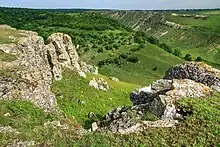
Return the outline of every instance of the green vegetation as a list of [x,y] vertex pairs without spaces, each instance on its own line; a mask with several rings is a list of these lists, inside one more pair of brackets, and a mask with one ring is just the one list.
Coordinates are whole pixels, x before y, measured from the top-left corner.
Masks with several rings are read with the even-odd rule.
[[219,95],[208,98],[200,99],[183,99],[179,102],[181,106],[186,108],[187,111],[192,111],[192,115],[187,116],[186,120],[182,121],[176,128],[150,128],[141,134],[125,135],[101,134],[97,133],[86,136],[81,141],[84,146],[89,145],[97,145],[100,143],[104,146],[141,146],[139,145],[146,146],[205,146],[217,146],[220,142],[220,129],[219,125],[220,121],[219,119],[220,115],[219,104]]
[[[100,63],[105,65],[100,67],[100,73],[109,76],[114,76],[118,78],[122,81],[125,81],[131,83],[135,83],[137,84],[147,86],[145,85],[151,84],[151,82],[164,76],[166,70],[172,66],[176,64],[181,64],[179,63],[184,62],[179,58],[168,53],[162,49],[152,44],[148,43],[146,43],[143,48],[139,50],[140,45],[125,46],[120,48],[113,54],[106,54],[108,53],[99,54],[91,61],[95,64]],[[127,61],[129,57],[133,57],[137,57],[138,61],[135,59],[135,63],[128,61],[130,62]],[[156,70],[152,70],[156,67],[157,67]],[[127,48],[129,48],[129,52]]]
[[[152,81],[162,77],[167,69],[171,66],[183,62],[181,59],[174,56],[178,56],[182,53],[179,51],[174,52],[169,46],[164,43],[159,43],[159,41],[153,37],[148,37],[144,32],[135,32],[117,22],[117,21],[103,15],[99,12],[89,11],[81,11],[77,12],[73,11],[64,12],[61,10],[56,10],[52,11],[46,10],[15,9],[0,8],[1,13],[0,16],[0,23],[7,24],[17,28],[36,31],[42,36],[46,38],[53,33],[58,32],[68,33],[72,38],[73,43],[80,46],[77,51],[81,57],[85,62],[91,63],[100,67],[100,73],[104,75],[117,77],[122,81],[133,83],[140,85],[149,85]],[[156,66],[158,70],[151,70]],[[162,49],[158,47],[157,46],[163,47]]]
[[[94,133],[87,135],[82,138],[77,138],[76,131],[77,126],[74,120],[70,117],[62,118],[61,121],[62,122],[70,123],[69,124],[73,130],[69,129],[69,131],[60,130],[53,127],[47,127],[41,124],[45,122],[58,119],[53,115],[46,114],[40,109],[35,107],[31,104],[26,102],[20,101],[1,101],[1,125],[8,125],[13,127],[23,132],[19,134],[14,133],[4,134],[0,133],[1,139],[1,145],[5,145],[15,139],[30,140],[35,140],[39,145],[70,146],[132,146],[194,146],[217,146],[220,142],[219,138],[220,130],[219,125],[220,121],[219,119],[220,115],[219,104],[219,95],[214,95],[214,96],[201,99],[192,99],[194,98],[186,99],[182,99],[179,103],[180,107],[184,108],[185,112],[187,112],[191,115],[186,116],[184,120],[175,128],[150,128],[142,133],[138,134],[124,135],[120,135],[108,133],[109,134],[101,133]],[[12,116],[3,116],[4,114],[9,112]],[[74,109],[69,107],[69,110]],[[93,100],[97,102],[97,99]]]
[[99,77],[103,77],[108,83],[110,87],[110,90],[106,92],[97,90],[89,86],[89,82],[95,75],[90,75],[85,79],[81,77],[76,73],[66,70],[66,71],[62,80],[56,82],[52,89],[57,96],[59,106],[65,114],[71,115],[75,117],[77,121],[87,128],[91,127],[92,120],[88,119],[88,114],[91,112],[95,113],[100,120],[107,112],[116,107],[127,105],[127,106],[131,105],[129,98],[129,93],[139,86],[137,85],[121,82],[115,82],[106,77],[101,75],[96,75]]
[[[160,41],[160,43],[165,43],[166,45],[162,45],[168,52],[172,52],[171,48],[173,50],[177,49],[182,52],[182,58],[187,54],[191,54],[193,60],[200,56],[204,61],[206,61],[218,64],[220,63],[219,61],[215,60],[214,55],[215,57],[216,50],[219,46],[220,38],[219,34],[220,30],[219,24],[220,18],[219,10],[213,11],[215,10],[209,11],[203,11],[197,10],[199,11],[185,11],[181,12],[181,11],[162,12],[158,11],[159,12],[141,11],[109,11],[103,12],[107,15],[128,27],[131,27],[136,30],[145,32],[147,36],[152,36]],[[195,17],[185,17],[172,15],[172,13],[180,14],[201,15],[206,15],[209,17],[206,19],[195,19]],[[172,27],[165,25],[165,21],[173,22],[180,25],[184,26],[184,29],[180,29]],[[150,37],[149,42],[155,44],[159,43],[155,40]],[[168,49],[166,46],[172,47]]]
[[[131,104],[129,97],[130,92],[137,88],[148,85],[153,81],[164,76],[165,71],[172,66],[183,62],[183,59],[188,60],[203,61],[219,68],[220,51],[216,45],[219,45],[219,13],[216,11],[197,11],[196,13],[209,15],[208,19],[202,19],[188,18],[172,16],[171,12],[163,13],[155,13],[148,24],[141,22],[147,17],[153,14],[140,11],[127,13],[126,11],[120,12],[117,21],[99,13],[103,11],[75,10],[40,10],[0,8],[0,24],[7,24],[20,29],[37,31],[42,36],[46,39],[51,34],[57,32],[61,32],[69,34],[72,38],[73,43],[78,46],[77,51],[80,55],[81,59],[89,63],[99,66],[100,75],[87,75],[87,78],[82,78],[78,74],[66,69],[63,74],[63,79],[54,83],[52,89],[56,96],[59,108],[64,112],[59,114],[53,112],[46,113],[29,102],[18,100],[0,100],[0,126],[9,126],[21,133],[0,133],[0,145],[5,146],[17,139],[24,141],[34,140],[40,146],[142,146],[218,146],[220,142],[220,119],[220,111],[219,94],[214,94],[213,96],[199,99],[189,98],[185,98],[178,102],[179,107],[183,109],[186,115],[175,128],[150,128],[139,134],[123,135],[107,133],[91,133],[80,138],[77,131],[80,126],[88,129],[94,121],[101,120],[104,115],[112,109],[121,106],[130,106]],[[99,91],[89,86],[89,82],[94,77],[103,77],[108,83],[111,89],[107,91]],[[21,34],[5,29],[0,29],[0,44],[15,42],[15,40],[9,38],[9,36],[20,37]],[[165,25],[160,21],[165,15],[165,20],[181,24],[186,29],[176,29]],[[59,121],[63,124],[68,124],[69,129],[65,130],[57,127],[44,125],[50,121]],[[13,55],[6,54],[0,51],[0,61],[10,62],[16,59]],[[6,70],[0,70],[0,76],[4,76],[16,78],[13,74],[14,69],[8,69]],[[158,120],[151,112],[146,112],[145,120]],[[110,76],[117,77],[121,82],[115,82],[109,79]],[[141,30],[136,32],[131,30],[131,26],[136,30]],[[104,14],[111,14],[115,12],[109,11]],[[196,12],[183,12],[192,14]]]

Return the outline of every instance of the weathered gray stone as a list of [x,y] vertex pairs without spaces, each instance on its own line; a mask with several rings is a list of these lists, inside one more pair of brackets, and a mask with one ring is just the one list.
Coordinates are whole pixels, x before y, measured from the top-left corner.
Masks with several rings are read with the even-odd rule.
[[102,78],[94,78],[90,81],[89,86],[96,88],[95,89],[106,91],[109,90],[109,87],[107,82]]
[[173,79],[190,79],[196,82],[201,83],[202,83],[209,86],[209,87],[214,86],[219,86],[220,84],[220,71],[216,69],[215,69],[208,65],[201,62],[186,62],[186,63],[179,65],[173,67],[169,69],[165,77],[163,78],[172,80]]

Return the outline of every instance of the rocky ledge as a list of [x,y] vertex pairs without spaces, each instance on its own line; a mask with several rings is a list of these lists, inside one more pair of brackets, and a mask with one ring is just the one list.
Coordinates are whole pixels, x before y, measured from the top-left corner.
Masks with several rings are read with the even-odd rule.
[[71,36],[61,33],[56,33],[51,35],[47,40],[48,44],[44,44],[44,39],[35,32],[28,31],[24,37],[19,38],[18,42],[13,44],[0,45],[0,50],[10,54],[13,54],[17,56],[17,60],[10,62],[1,62],[1,70],[6,70],[11,72],[11,76],[0,77],[0,99],[22,99],[30,101],[36,105],[42,108],[46,111],[58,110],[55,96],[50,90],[53,81],[62,79],[62,68],[68,68],[77,72],[82,73],[86,72],[97,73],[98,69],[81,61],[80,60],[75,47],[72,43]]
[[[120,133],[125,134],[139,132],[144,130],[150,127],[173,127],[179,122],[177,121],[184,118],[185,112],[178,106],[177,101],[183,98],[201,98],[207,96],[212,95],[214,91],[220,92],[219,89],[220,88],[219,81],[220,81],[219,77],[220,71],[209,66],[203,63],[192,62],[188,62],[181,65],[176,66],[169,69],[164,79],[158,80],[154,82],[149,86],[133,91],[130,96],[133,106],[129,107],[123,107],[117,108],[109,112],[103,119],[103,121],[94,123],[93,126],[95,126],[95,131],[108,131],[116,133]],[[152,120],[152,115],[157,117]]]

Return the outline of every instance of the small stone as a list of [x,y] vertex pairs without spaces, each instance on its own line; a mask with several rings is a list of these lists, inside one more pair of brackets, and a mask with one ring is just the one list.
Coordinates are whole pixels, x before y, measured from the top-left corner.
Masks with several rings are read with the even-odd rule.
[[4,116],[11,116],[11,114],[9,113],[5,113]]
[[98,126],[96,122],[95,121],[92,125],[92,130],[93,132],[97,130],[98,130]]
[[107,82],[102,78],[95,78],[95,77],[90,81],[89,86],[94,87],[96,89],[105,91],[109,90],[109,87]]
[[119,79],[115,77],[110,77],[110,80],[117,82],[119,82]]
[[79,72],[78,72],[80,77],[86,78],[87,77],[85,73],[81,71]]

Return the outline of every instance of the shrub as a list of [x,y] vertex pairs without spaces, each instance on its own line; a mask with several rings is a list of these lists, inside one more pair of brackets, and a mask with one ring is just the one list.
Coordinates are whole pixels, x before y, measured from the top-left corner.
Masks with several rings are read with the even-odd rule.
[[118,44],[113,44],[113,48],[118,49],[119,49],[119,48]]
[[181,57],[182,54],[180,50],[179,49],[175,49],[173,53],[173,55],[180,57]]
[[128,59],[128,55],[124,53],[122,54],[121,55],[120,53],[119,58],[125,59]]
[[155,38],[151,36],[152,37],[148,37],[147,40],[149,42],[152,44],[156,44],[155,45],[159,44],[159,41]]
[[163,43],[158,46],[163,49],[169,53],[173,53],[173,52],[172,48],[167,45],[168,44]]
[[156,66],[151,70],[156,71],[157,70],[157,66]]
[[105,50],[101,47],[97,49],[99,50],[96,52],[100,53],[103,53],[104,51]]
[[187,55],[183,58],[187,61],[192,61],[192,58],[190,54],[185,54]]
[[135,63],[139,61],[137,57],[138,56],[131,56],[129,57],[128,57],[127,61]]
[[140,44],[138,47],[138,49],[142,49],[146,46],[144,44]]
[[195,61],[200,62],[202,61],[202,58],[201,57],[197,57]]

